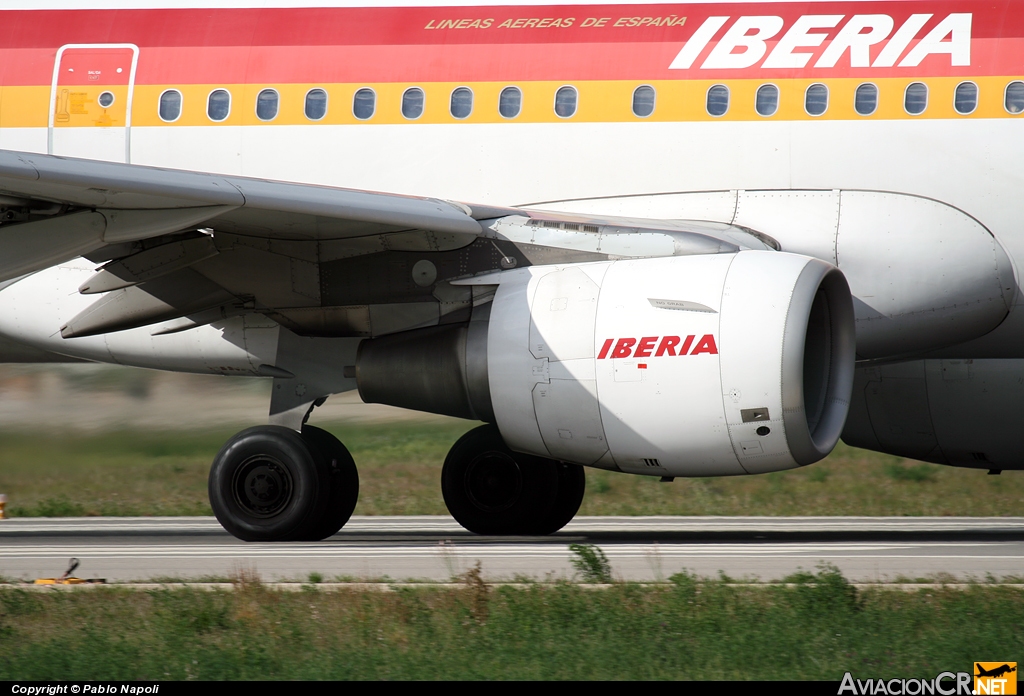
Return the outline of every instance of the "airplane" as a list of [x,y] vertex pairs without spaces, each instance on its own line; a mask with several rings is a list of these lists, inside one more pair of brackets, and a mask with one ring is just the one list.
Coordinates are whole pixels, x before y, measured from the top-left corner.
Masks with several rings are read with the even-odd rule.
[[573,519],[585,494],[584,466],[662,478],[759,474],[813,464],[838,444],[996,473],[1024,468],[1016,435],[1024,401],[1024,325],[1017,261],[1024,256],[1021,204],[1024,185],[1024,1],[935,0],[612,2],[334,0],[0,0],[0,357],[6,361],[78,360],[273,380],[268,421],[234,435],[213,461],[209,482],[212,509],[227,531],[247,541],[317,540],[339,532],[357,505],[359,472],[341,441],[306,420],[331,395],[355,389],[364,401],[483,421],[452,446],[441,471],[443,497],[454,518],[472,533],[500,535],[551,534]]
[[1016,671],[1016,666],[1012,667],[1008,664],[1005,663],[997,667],[987,670],[980,666],[977,666],[978,673],[974,676],[979,677],[989,677],[998,678]]

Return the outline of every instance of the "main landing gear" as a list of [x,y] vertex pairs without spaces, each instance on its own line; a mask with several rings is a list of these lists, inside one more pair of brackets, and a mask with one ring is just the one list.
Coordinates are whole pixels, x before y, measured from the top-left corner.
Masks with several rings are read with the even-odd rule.
[[324,430],[305,425],[300,433],[281,426],[258,426],[240,432],[225,444],[214,460],[209,479],[209,497],[216,517],[229,533],[247,541],[321,540],[334,534],[347,522],[355,507],[358,496],[358,474],[351,456],[341,442]]
[[448,454],[442,472],[442,491],[445,502],[452,516],[469,531],[487,535],[547,535],[559,530],[575,516],[581,504],[585,489],[585,477],[582,467],[539,457],[512,452],[505,444],[496,426],[486,425],[472,430],[457,441]]
[[[349,520],[357,502],[359,483],[353,458],[339,440],[326,431],[305,424],[300,433],[282,426],[267,425],[245,429],[227,442],[215,458],[209,477],[209,496],[215,515],[227,531],[245,541],[316,541],[332,536]],[[442,471],[442,494],[452,517],[471,532],[488,535],[548,535],[562,528],[577,512],[584,496],[585,476],[580,466],[510,451],[495,425],[484,425],[465,434],[450,450]]]

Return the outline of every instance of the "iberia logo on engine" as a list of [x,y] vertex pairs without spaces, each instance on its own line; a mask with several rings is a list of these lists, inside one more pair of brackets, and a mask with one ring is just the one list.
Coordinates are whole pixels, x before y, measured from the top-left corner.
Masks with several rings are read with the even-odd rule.
[[616,358],[636,358],[712,354],[719,354],[714,335],[706,334],[697,340],[695,334],[684,337],[676,336],[658,336],[614,338],[605,339],[597,359]]

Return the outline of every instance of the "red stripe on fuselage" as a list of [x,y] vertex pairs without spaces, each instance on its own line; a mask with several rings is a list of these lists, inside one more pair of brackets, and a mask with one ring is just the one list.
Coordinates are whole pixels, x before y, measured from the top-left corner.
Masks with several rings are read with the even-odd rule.
[[[1024,55],[1024,3],[1018,1],[993,4],[954,0],[913,2],[562,6],[431,8],[351,8],[7,11],[0,14],[0,69],[5,84],[49,84],[57,47],[74,43],[133,43],[140,47],[137,81],[141,84],[434,81],[790,78],[1013,75],[1021,73],[1020,55]],[[971,65],[951,67],[949,55],[931,55],[915,68],[851,68],[848,53],[833,68],[765,69],[758,65],[738,70],[701,69],[703,61],[732,23],[741,16],[778,16],[784,20],[783,30],[767,42],[769,53],[799,16],[839,14],[846,18],[833,29],[814,30],[827,36],[820,47],[797,49],[810,55],[811,67],[850,17],[856,14],[888,14],[897,30],[912,13],[933,15],[917,34],[918,40],[953,12],[972,13]],[[709,15],[730,18],[689,69],[669,70],[668,65]],[[629,17],[667,17],[686,16],[684,26],[613,26],[618,19]],[[502,20],[573,18],[571,27],[500,28]],[[489,28],[427,29],[446,20],[492,19]],[[583,26],[587,18],[608,18],[603,26]],[[873,58],[881,49],[881,43],[871,49]]]
[[[726,74],[667,70],[667,66],[678,51],[678,45],[664,44],[560,45],[548,46],[543,53],[532,51],[528,45],[432,47],[428,46],[236,47],[152,48],[140,50],[136,84],[237,84],[430,82],[621,80],[728,79]],[[922,77],[929,73],[945,76],[1019,75],[1022,70],[1019,60],[1002,59],[995,66],[989,61],[987,70],[972,67],[926,70],[927,64],[912,71],[897,68],[884,70],[837,68],[831,70],[772,71],[775,79],[805,75],[817,79],[852,77],[867,79],[904,76]],[[6,85],[46,85],[52,78],[54,50],[0,50],[0,72]],[[1024,39],[999,44],[1005,57],[1007,46],[1024,56]]]
[[[684,41],[710,16],[778,15],[789,26],[802,15],[888,14],[899,27],[912,13],[933,14],[924,32],[952,12],[974,12],[973,38],[1005,38],[1024,35],[1024,5],[1019,0],[982,3],[965,0],[904,0],[899,2],[763,3],[737,3],[678,5],[521,6],[408,8],[266,8],[228,9],[14,10],[1,12],[0,43],[8,48],[35,48],[85,42],[133,42],[141,46],[223,46],[364,45],[588,42],[595,43]],[[615,19],[634,17],[667,17],[671,15],[687,18],[684,26],[614,27]],[[575,18],[572,27],[499,28],[502,19],[563,18]],[[430,21],[487,18],[495,20],[488,29],[426,29]],[[599,27],[582,27],[585,18],[607,18],[611,21]],[[840,28],[819,31],[833,37]]]

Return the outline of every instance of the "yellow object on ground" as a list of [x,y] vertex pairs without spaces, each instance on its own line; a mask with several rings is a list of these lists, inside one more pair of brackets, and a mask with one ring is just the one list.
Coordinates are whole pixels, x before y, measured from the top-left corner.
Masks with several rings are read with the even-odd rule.
[[74,577],[67,578],[39,578],[34,581],[34,584],[39,585],[69,585],[84,584],[88,582],[94,582]]
[[39,578],[34,581],[34,585],[67,585],[90,584],[101,584],[105,583],[105,579],[93,578],[87,579],[83,579],[71,576],[71,574],[80,564],[79,559],[73,558],[70,560],[68,568],[63,575],[57,578]]

